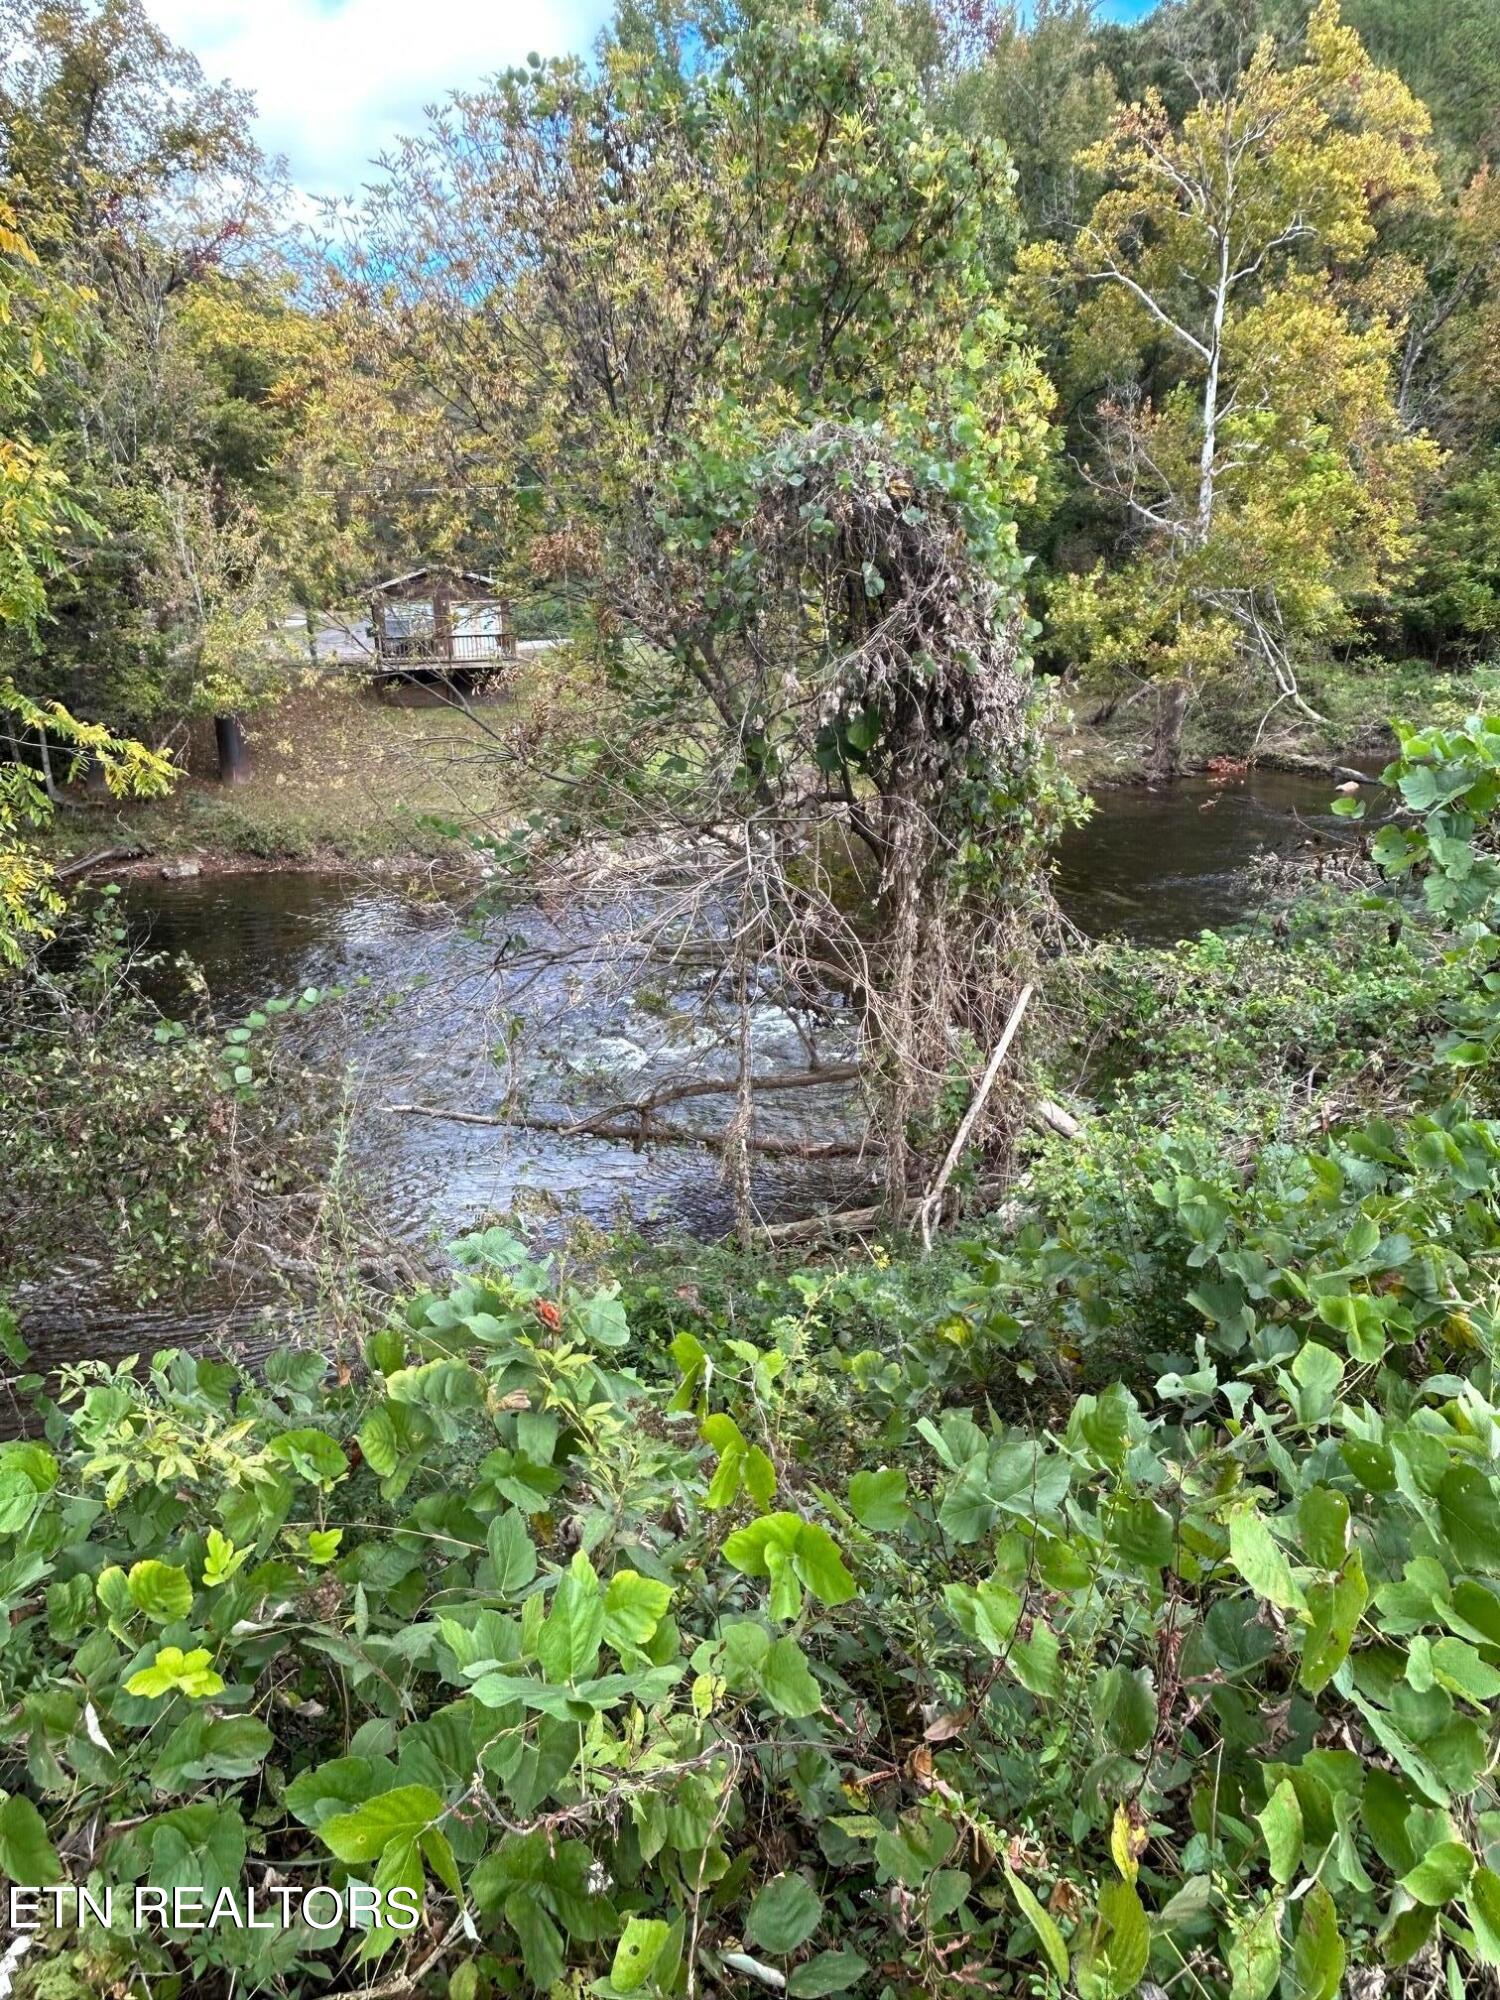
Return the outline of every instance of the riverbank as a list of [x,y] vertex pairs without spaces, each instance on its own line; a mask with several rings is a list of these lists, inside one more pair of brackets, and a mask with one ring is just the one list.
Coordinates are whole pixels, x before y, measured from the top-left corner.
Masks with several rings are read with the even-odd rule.
[[[570,703],[560,655],[532,658],[521,687],[476,701],[472,713],[430,690],[404,689],[383,694],[336,676],[296,690],[284,703],[246,718],[252,775],[235,788],[218,782],[212,723],[203,718],[177,747],[186,775],[166,800],[122,803],[75,790],[38,843],[46,859],[62,872],[103,853],[112,872],[124,874],[249,872],[270,868],[463,871],[472,865],[471,834],[479,827],[502,831],[530,804],[504,741],[519,728],[554,724]],[[1332,777],[1339,765],[1378,769],[1395,748],[1385,717],[1418,710],[1455,724],[1493,693],[1494,670],[1446,676],[1415,662],[1373,678],[1340,670],[1316,690],[1330,720],[1323,728],[1284,710],[1259,738],[1243,714],[1206,698],[1190,713],[1182,747],[1184,772],[1190,775],[1251,754],[1262,769]],[[1146,778],[1150,745],[1148,703],[1076,703],[1070,710],[1064,693],[1052,737],[1073,779],[1086,789],[1140,783]]]
[[[1439,672],[1426,661],[1382,663],[1378,671],[1326,664],[1304,690],[1323,721],[1315,721],[1286,704],[1268,716],[1247,705],[1243,688],[1206,688],[1189,708],[1183,732],[1180,767],[1184,775],[1210,773],[1221,763],[1251,760],[1262,769],[1302,775],[1332,774],[1338,766],[1376,771],[1397,753],[1392,720],[1419,716],[1437,727],[1458,728],[1466,717],[1494,702],[1500,683],[1500,665],[1481,666],[1461,672]],[[1108,702],[1063,691],[1052,737],[1057,751],[1073,779],[1083,787],[1144,783],[1150,778],[1153,705],[1151,698]]]
[[[39,843],[47,860],[61,871],[93,854],[109,853],[115,872],[152,872],[163,867],[205,873],[295,865],[328,870],[365,865],[462,867],[469,858],[467,835],[480,825],[499,831],[513,818],[515,781],[499,748],[463,709],[427,690],[407,689],[385,695],[332,676],[245,720],[252,769],[247,782],[230,787],[218,781],[212,722],[203,718],[176,748],[186,774],[171,794],[160,801],[122,802],[73,790]],[[489,727],[504,735],[533,712],[538,695],[534,688],[480,699],[475,709]]]

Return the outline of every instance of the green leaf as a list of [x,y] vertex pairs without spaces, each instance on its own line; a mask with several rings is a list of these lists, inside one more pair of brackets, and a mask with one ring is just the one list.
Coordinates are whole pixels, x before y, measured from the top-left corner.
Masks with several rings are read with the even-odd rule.
[[1431,1649],[1432,1666],[1444,1684],[1485,1709],[1500,1697],[1500,1672],[1486,1662],[1476,1648],[1457,1638],[1443,1637],[1433,1643]]
[[1500,1967],[1500,1877],[1487,1867],[1480,1867],[1473,1872],[1464,1893],[1464,1908],[1474,1934],[1480,1959],[1492,1967]]
[[1464,1843],[1449,1840],[1435,1844],[1401,1880],[1401,1885],[1416,1901],[1437,1907],[1444,1905],[1464,1889],[1473,1870],[1473,1857]]
[[793,1566],[805,1586],[825,1604],[832,1607],[847,1601],[855,1595],[856,1586],[827,1530],[815,1523],[802,1521],[791,1552]]
[[868,1972],[868,1962],[856,1952],[848,1949],[820,1952],[791,1972],[786,1991],[792,2000],[825,2000],[825,1996],[846,1991]]
[[490,1521],[487,1533],[487,1547],[497,1593],[506,1597],[514,1596],[536,1577],[538,1566],[536,1551],[526,1527],[524,1517],[519,1510],[509,1509]]
[[597,1345],[617,1349],[629,1343],[629,1329],[626,1313],[618,1297],[620,1286],[616,1283],[601,1288],[586,1300],[579,1301],[574,1310],[583,1337]]
[[28,1887],[40,1887],[60,1882],[63,1878],[58,1857],[49,1839],[41,1814],[30,1799],[20,1794],[12,1794],[0,1806],[0,1874],[12,1883]]
[[817,1927],[822,1915],[822,1901],[805,1877],[797,1873],[784,1873],[770,1880],[757,1894],[746,1921],[745,1934],[747,1941],[765,1951],[784,1956],[796,1950],[810,1938]]
[[669,1605],[672,1593],[668,1584],[642,1576],[631,1570],[620,1570],[611,1577],[604,1599],[604,1639],[618,1655],[637,1653],[654,1635]]
[[348,1465],[343,1449],[333,1437],[321,1429],[309,1427],[285,1432],[272,1439],[268,1449],[270,1454],[287,1462],[302,1479],[327,1490],[347,1475]]
[[360,1805],[374,1794],[389,1787],[393,1766],[364,1757],[349,1756],[334,1759],[298,1774],[287,1786],[282,1798],[288,1810],[303,1824],[313,1828],[340,1812]]
[[721,1550],[726,1560],[742,1573],[771,1580],[771,1607],[775,1617],[795,1617],[802,1601],[798,1581],[829,1605],[841,1604],[854,1595],[855,1585],[831,1537],[824,1528],[787,1511],[765,1515],[727,1537]]
[[650,1978],[670,1935],[671,1927],[666,1921],[631,1915],[616,1947],[609,1982],[619,1992],[634,1993]]
[[1031,1890],[1016,1873],[1007,1860],[1003,1865],[1006,1878],[1016,1902],[1036,1936],[1057,1978],[1066,1987],[1069,1976],[1069,1957],[1067,1947],[1059,1927]]
[[1075,1983],[1082,2000],[1118,2000],[1138,1985],[1149,1964],[1150,1934],[1144,1909],[1134,1887],[1123,1880],[1109,1880],[1100,1887],[1096,1921],[1075,1966]]
[[376,1860],[391,1841],[414,1841],[443,1814],[443,1801],[437,1792],[424,1785],[404,1785],[376,1795],[351,1812],[334,1815],[317,1829],[320,1839],[341,1862],[365,1865]]
[[892,1532],[900,1529],[910,1516],[906,1501],[907,1481],[905,1473],[895,1468],[857,1472],[850,1480],[848,1491],[849,1510],[860,1524],[873,1532]]
[[1302,1812],[1295,1789],[1289,1780],[1283,1779],[1276,1787],[1264,1810],[1256,1816],[1266,1844],[1272,1878],[1279,1885],[1284,1886],[1293,1881],[1301,1855],[1304,1837]]
[[1235,1937],[1228,1950],[1227,1961],[1231,1976],[1231,2000],[1266,2000],[1277,1984],[1281,1969],[1280,1921],[1283,1904],[1281,1896],[1274,1896],[1262,1906],[1252,1921]]
[[177,1689],[192,1699],[208,1699],[222,1692],[226,1683],[210,1664],[211,1656],[207,1649],[196,1648],[186,1652],[174,1645],[158,1649],[153,1665],[136,1671],[125,1683],[125,1693],[149,1699],[158,1699]]
[[762,1508],[767,1507],[776,1493],[777,1479],[774,1463],[760,1445],[750,1446],[745,1455],[742,1472],[745,1489],[756,1506]]
[[797,1719],[817,1713],[822,1704],[821,1690],[797,1641],[788,1634],[770,1646],[758,1670],[760,1689],[769,1705],[777,1712],[791,1719]]
[[1455,1465],[1444,1474],[1436,1494],[1442,1528],[1460,1566],[1500,1572],[1500,1507],[1489,1482],[1475,1466]]
[[1350,1513],[1348,1502],[1344,1495],[1328,1487],[1316,1485],[1305,1490],[1298,1501],[1298,1530],[1303,1549],[1310,1563],[1329,1570],[1340,1570],[1347,1554]]
[[1235,1513],[1230,1522],[1230,1560],[1256,1594],[1284,1610],[1299,1611],[1305,1608],[1305,1597],[1293,1579],[1288,1561],[1261,1516],[1251,1509]]
[[514,1891],[504,1902],[504,1916],[515,1932],[521,1945],[526,1974],[534,1987],[545,1993],[561,1978],[566,1964],[561,1934],[536,1893],[529,1888]]
[[1309,1619],[1303,1642],[1299,1674],[1301,1685],[1310,1693],[1321,1692],[1345,1660],[1369,1598],[1361,1557],[1356,1549],[1341,1575],[1332,1581],[1322,1580],[1313,1583],[1308,1592]]
[[1318,1882],[1303,1901],[1301,1919],[1293,1949],[1293,1989],[1301,2000],[1333,2000],[1342,1980],[1346,1957],[1346,1951],[1333,1898],[1322,1882]]
[[166,1624],[187,1616],[191,1610],[194,1592],[187,1570],[152,1559],[133,1564],[128,1576],[129,1595],[135,1606],[156,1623]]
[[588,1676],[595,1666],[605,1627],[605,1597],[588,1557],[579,1550],[559,1582],[537,1645],[537,1659],[550,1682],[561,1683]]

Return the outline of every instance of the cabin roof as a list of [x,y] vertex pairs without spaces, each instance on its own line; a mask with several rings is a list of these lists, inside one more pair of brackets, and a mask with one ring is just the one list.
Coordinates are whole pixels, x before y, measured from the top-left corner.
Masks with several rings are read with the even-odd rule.
[[385,580],[374,585],[373,590],[377,593],[389,591],[430,575],[448,576],[456,581],[478,584],[488,591],[494,589],[494,579],[489,576],[465,570],[452,570],[443,565],[421,565],[408,572]]

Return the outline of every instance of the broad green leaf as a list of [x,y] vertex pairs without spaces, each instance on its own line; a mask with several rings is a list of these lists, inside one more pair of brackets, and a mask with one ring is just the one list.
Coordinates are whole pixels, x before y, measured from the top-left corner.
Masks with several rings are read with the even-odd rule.
[[1350,1512],[1348,1502],[1342,1493],[1324,1486],[1314,1486],[1305,1490],[1299,1499],[1297,1513],[1299,1538],[1308,1561],[1316,1566],[1335,1571],[1341,1569],[1347,1552]]
[[775,1641],[766,1652],[758,1670],[760,1689],[767,1703],[777,1712],[791,1719],[797,1719],[817,1713],[822,1704],[821,1689],[811,1671],[802,1648],[792,1636],[788,1635]]
[[1265,1840],[1272,1878],[1280,1887],[1289,1884],[1294,1878],[1302,1851],[1304,1833],[1302,1812],[1295,1788],[1288,1779],[1283,1779],[1276,1787],[1263,1811],[1256,1816]]
[[1484,1709],[1500,1698],[1500,1672],[1483,1659],[1474,1647],[1457,1638],[1445,1637],[1435,1641],[1431,1648],[1431,1665],[1444,1684]]
[[138,1562],[132,1566],[128,1576],[129,1595],[135,1606],[154,1622],[164,1624],[186,1617],[191,1611],[194,1592],[187,1570],[152,1559]]
[[365,1865],[377,1860],[391,1840],[414,1841],[443,1814],[443,1801],[439,1794],[425,1785],[404,1785],[376,1795],[352,1811],[325,1820],[317,1829],[320,1839],[341,1862]]
[[650,1978],[670,1934],[670,1925],[665,1921],[631,1915],[616,1947],[610,1975],[611,1985],[619,1992],[631,1993],[636,1991]]
[[822,1903],[812,1886],[801,1873],[789,1872],[773,1878],[756,1895],[745,1924],[745,1935],[748,1942],[765,1951],[784,1956],[796,1950],[811,1937],[821,1919]]
[[496,1591],[503,1597],[512,1597],[533,1581],[538,1569],[537,1555],[521,1512],[511,1507],[491,1520],[487,1532],[487,1550],[494,1575]]
[[1231,1977],[1231,2000],[1266,2000],[1277,1984],[1281,1969],[1280,1920],[1284,1901],[1276,1895],[1263,1905],[1248,1924],[1234,1938],[1226,1955]]
[[1349,1558],[1342,1573],[1332,1581],[1318,1579],[1307,1592],[1309,1619],[1304,1635],[1299,1672],[1300,1685],[1310,1693],[1322,1692],[1344,1661],[1369,1599],[1361,1556],[1356,1549]]
[[1500,1967],[1500,1877],[1487,1867],[1479,1867],[1473,1873],[1464,1891],[1464,1908],[1474,1934],[1480,1958],[1491,1967]]
[[1346,1951],[1333,1898],[1322,1882],[1317,1882],[1303,1901],[1301,1917],[1293,1949],[1292,1975],[1299,2000],[1333,2000],[1342,1980],[1346,1957]]
[[546,1993],[561,1979],[566,1962],[562,1935],[534,1889],[522,1889],[512,1893],[504,1902],[504,1915],[520,1941],[527,1976],[534,1988]]
[[283,1433],[272,1439],[268,1449],[272,1456],[282,1459],[304,1480],[328,1490],[347,1475],[348,1465],[344,1450],[330,1434],[317,1428],[309,1427]]
[[791,1972],[786,1989],[791,2000],[826,2000],[826,1996],[846,1991],[866,1975],[869,1969],[867,1961],[856,1952],[848,1949],[820,1952]]
[[604,1640],[617,1654],[626,1655],[638,1652],[653,1636],[671,1601],[671,1589],[667,1584],[642,1576],[631,1570],[620,1570],[611,1577],[604,1598]]
[[563,1683],[588,1676],[594,1669],[605,1628],[604,1593],[587,1555],[579,1551],[559,1581],[537,1645],[537,1658],[549,1681]]
[[906,1502],[907,1481],[905,1473],[895,1468],[856,1472],[849,1482],[848,1501],[850,1511],[862,1525],[873,1532],[892,1532],[901,1529],[910,1515]]
[[1251,1509],[1235,1513],[1230,1522],[1230,1560],[1256,1594],[1286,1611],[1299,1611],[1305,1608],[1305,1598],[1292,1576],[1288,1561],[1262,1517]]
[[22,1794],[12,1794],[0,1806],[0,1874],[11,1883],[29,1887],[48,1886],[63,1880],[60,1862],[49,1838],[42,1816],[32,1801]]
[[1145,1912],[1134,1886],[1123,1880],[1110,1880],[1099,1887],[1097,1917],[1074,1968],[1075,1983],[1082,2000],[1118,2000],[1135,1989],[1147,1969],[1150,1951],[1150,1934]]
[[1468,1882],[1473,1869],[1473,1857],[1463,1842],[1442,1841],[1429,1848],[1412,1869],[1401,1878],[1401,1885],[1416,1901],[1440,1907],[1460,1893]]
[[1443,1476],[1436,1495],[1442,1529],[1460,1566],[1500,1573],[1500,1507],[1487,1477],[1474,1465],[1454,1465]]

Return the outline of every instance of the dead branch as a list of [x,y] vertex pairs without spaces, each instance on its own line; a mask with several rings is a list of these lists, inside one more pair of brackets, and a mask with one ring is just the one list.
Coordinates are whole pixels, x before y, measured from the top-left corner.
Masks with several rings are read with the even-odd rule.
[[1023,1018],[1034,992],[1034,987],[1029,981],[1022,989],[990,1058],[982,1079],[950,1145],[947,1155],[918,1209],[924,1250],[930,1250],[934,1224],[940,1208],[943,1193],[998,1077],[1005,1057]]

